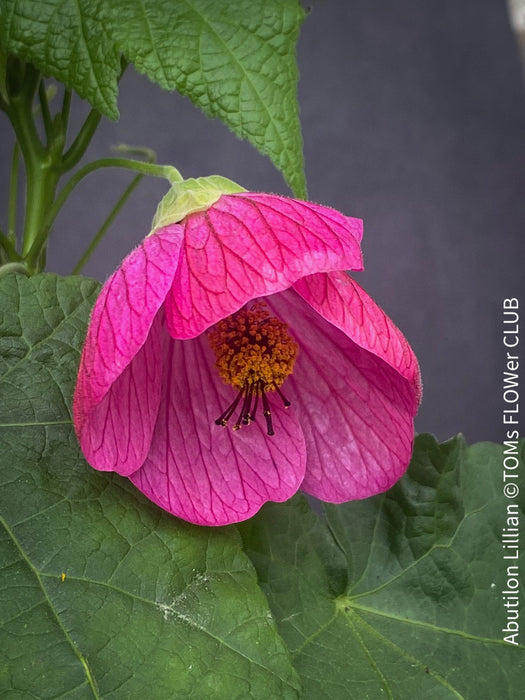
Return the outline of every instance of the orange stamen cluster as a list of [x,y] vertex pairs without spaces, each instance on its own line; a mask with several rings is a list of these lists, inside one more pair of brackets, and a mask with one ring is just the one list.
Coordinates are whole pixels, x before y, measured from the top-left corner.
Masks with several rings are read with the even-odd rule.
[[244,308],[217,323],[208,333],[210,344],[216,356],[216,367],[222,379],[239,391],[237,397],[227,410],[217,419],[216,423],[225,426],[242,399],[242,405],[238,421],[234,426],[234,431],[254,420],[259,398],[261,398],[263,406],[263,414],[266,418],[268,435],[273,435],[273,429],[267,392],[278,391],[285,406],[291,405],[279,390],[284,381],[292,372],[299,347],[289,333],[287,324],[272,316],[264,303],[259,301],[254,303],[250,308]]

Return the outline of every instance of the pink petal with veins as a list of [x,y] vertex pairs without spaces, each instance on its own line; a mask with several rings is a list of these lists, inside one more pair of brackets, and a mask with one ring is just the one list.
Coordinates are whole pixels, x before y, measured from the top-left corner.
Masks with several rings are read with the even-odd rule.
[[149,451],[161,397],[163,341],[167,341],[162,309],[154,321],[146,341],[129,364],[113,383],[100,402],[93,406],[82,422],[75,425],[83,453],[90,464],[97,469],[105,471],[115,471],[124,476],[128,476],[142,465]]
[[[411,456],[414,415],[421,397],[418,362],[404,337],[377,305],[342,269],[362,270],[361,245],[362,223],[329,208],[273,195],[244,193],[223,196],[210,207],[153,233],[129,256],[105,285],[94,308],[82,356],[74,401],[74,423],[85,456],[95,468],[127,475],[152,501],[179,517],[203,525],[222,525],[250,518],[266,501],[285,501],[300,488],[324,500],[338,502],[369,496],[387,489],[403,474]],[[233,401],[237,391],[220,380],[205,330],[255,298],[265,298],[276,315],[286,322],[301,347],[293,374],[284,382],[283,391],[293,404],[286,410],[276,392],[268,392],[276,434],[269,437],[261,406],[256,421],[236,431],[215,425],[215,420]]]
[[162,305],[174,275],[181,243],[182,232],[179,226],[172,226],[147,238],[125,260],[104,286],[93,310],[81,359],[73,407],[75,427],[85,456],[93,467],[104,470],[115,470],[126,476],[140,466],[148,451],[160,401],[162,319],[154,325],[154,320]]
[[305,275],[337,269],[362,270],[362,257],[359,243],[362,235],[362,220],[347,217],[334,210],[305,202],[266,194],[243,193],[223,196],[206,211],[193,214],[184,221],[184,246],[172,288],[166,300],[166,310],[169,333],[175,338],[195,337],[211,325],[242,307],[248,300],[283,290]]
[[285,501],[298,490],[305,474],[305,447],[302,431],[293,410],[284,408],[277,395],[271,394],[271,405],[275,436],[267,437],[264,417],[259,413],[255,421],[237,431],[230,429],[237,417],[237,411],[227,427],[217,426],[214,421],[236,397],[236,390],[221,381],[214,367],[215,359],[205,335],[192,340],[171,340],[166,351],[163,397],[149,454],[143,466],[129,478],[150,499],[166,510],[193,523],[204,525],[222,525],[243,520],[257,512],[265,501]]
[[[298,415],[305,439],[307,454],[306,475],[300,489],[325,501],[337,503],[367,497],[386,490],[403,474],[410,460],[413,437],[413,419],[416,385],[406,379],[380,357],[360,346],[350,337],[320,316],[293,289],[267,299],[268,303],[279,317],[290,324],[290,329],[301,346],[293,373],[285,385],[287,395]],[[373,319],[375,314],[369,300],[366,307]],[[388,319],[390,330],[395,336],[393,323]],[[369,328],[369,342],[372,335]]]
[[414,415],[421,400],[422,390],[419,365],[416,356],[402,333],[385,313],[365,291],[349,275],[342,271],[336,271],[327,275],[316,274],[305,277],[294,284],[294,288],[317,313],[341,330],[363,349],[369,351],[386,362],[410,383],[412,399],[411,404]]

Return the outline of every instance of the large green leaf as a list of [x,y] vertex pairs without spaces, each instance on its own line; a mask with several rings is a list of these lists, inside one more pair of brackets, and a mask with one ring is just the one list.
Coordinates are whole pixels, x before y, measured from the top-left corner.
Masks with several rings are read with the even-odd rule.
[[520,697],[525,675],[525,646],[504,642],[507,612],[501,592],[507,589],[507,566],[519,564],[517,560],[503,560],[503,553],[517,550],[502,548],[502,528],[507,526],[507,506],[518,506],[502,496],[502,447],[485,442],[468,448],[460,437],[439,447],[431,436],[421,436],[416,440],[415,454],[407,475],[385,495],[341,506],[326,506],[324,520],[315,516],[302,496],[284,505],[267,505],[259,515],[241,527],[246,547],[253,560],[284,639],[290,649],[308,699],[389,698],[407,700],[458,698],[500,700]]
[[201,528],[182,523],[151,504],[123,478],[93,471],[80,456],[71,423],[70,402],[84,329],[99,285],[91,280],[43,275],[29,279],[13,274],[0,280],[0,697],[77,698],[292,698],[298,695],[297,678],[235,528]]
[[119,51],[104,19],[104,5],[110,5],[110,0],[3,0],[0,4],[0,41],[6,51],[34,64],[45,75],[55,77],[87,100],[102,113],[113,119],[119,118],[116,103],[117,91],[117,79],[121,70]]
[[297,104],[297,72],[295,46],[304,13],[297,0],[270,0],[260,3],[247,0],[46,0],[4,0],[0,6],[0,41],[8,51],[34,63],[44,74],[54,76],[88,100],[97,109],[111,118],[117,119],[117,78],[120,71],[120,53],[133,63],[137,69],[165,89],[178,91],[187,96],[210,117],[219,117],[239,136],[247,139],[259,150],[270,157],[298,197],[305,195],[302,143]]

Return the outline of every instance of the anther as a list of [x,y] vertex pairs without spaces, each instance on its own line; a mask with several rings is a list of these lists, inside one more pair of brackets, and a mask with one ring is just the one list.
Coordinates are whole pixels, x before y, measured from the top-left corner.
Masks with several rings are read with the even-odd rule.
[[278,385],[274,382],[273,381],[273,385],[275,389],[278,393],[286,409],[287,408],[291,405],[291,403],[283,394]]
[[215,421],[216,425],[225,427],[230,419],[242,396],[242,389],[237,395],[235,399],[225,411]]
[[249,405],[251,401],[250,396],[250,385],[245,384],[241,391],[244,395],[244,399],[240,413],[238,419],[236,423],[233,427],[234,430],[239,430],[241,426],[241,422],[244,425],[249,425],[249,417],[248,413],[249,409]]

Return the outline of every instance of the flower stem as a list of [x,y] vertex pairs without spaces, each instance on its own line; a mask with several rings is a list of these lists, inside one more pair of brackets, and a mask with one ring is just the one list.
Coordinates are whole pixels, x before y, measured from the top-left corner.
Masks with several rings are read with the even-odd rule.
[[[145,174],[138,174],[126,188],[110,213],[89,245],[73,269],[71,274],[79,274],[101,241],[103,237],[135,189],[143,178]],[[146,162],[154,163],[156,159],[156,154],[152,149],[141,147],[135,147],[122,144],[113,148],[112,150],[130,155],[143,156]]]
[[126,169],[135,171],[144,175],[164,178],[168,179],[170,183],[177,182],[184,180],[178,170],[172,166],[166,166],[129,159],[123,158],[106,158],[96,160],[89,163],[84,166],[75,173],[66,184],[58,195],[48,215],[46,222],[49,225],[53,222],[66,200],[78,184],[88,175],[98,169],[113,167]]
[[178,170],[172,166],[165,166],[123,158],[108,158],[93,161],[80,168],[69,180],[57,196],[49,210],[43,226],[39,234],[35,239],[31,248],[25,256],[31,267],[36,265],[41,247],[45,242],[49,230],[60,210],[69,196],[78,184],[88,175],[98,169],[110,167],[117,167],[136,171],[144,175],[166,178],[170,183],[182,181],[182,177]]

